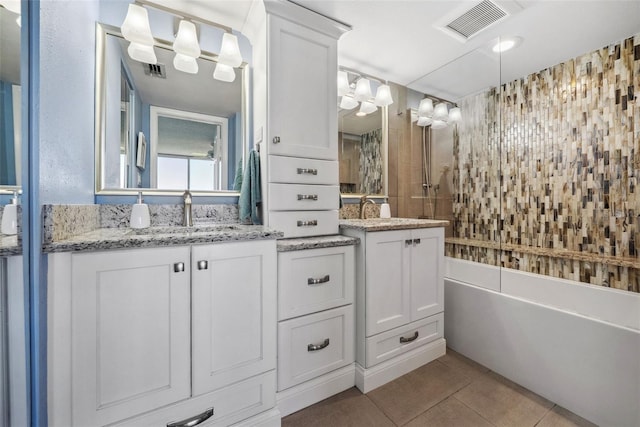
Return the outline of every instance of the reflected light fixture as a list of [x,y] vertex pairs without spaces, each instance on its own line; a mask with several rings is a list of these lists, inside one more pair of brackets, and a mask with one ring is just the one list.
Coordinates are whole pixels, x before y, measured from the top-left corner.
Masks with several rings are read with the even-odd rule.
[[9,11],[16,14],[20,15],[21,13],[21,1],[19,0],[0,0],[0,5],[2,6]]
[[201,53],[200,47],[198,41],[195,23],[185,20],[180,21],[178,32],[175,40],[173,44],[173,49],[176,53],[173,62],[175,68],[181,71],[194,74],[198,72],[198,68],[197,59]]
[[[374,78],[373,80],[378,84],[375,99],[373,96],[371,86],[371,78],[365,77],[354,71],[348,71],[343,69],[338,71],[337,78],[337,91],[340,98],[339,107],[345,110],[350,110],[357,107],[360,102],[360,108],[356,115],[361,117],[376,111],[378,107],[382,107],[390,105],[394,102],[391,93],[389,85]],[[352,76],[350,81],[349,73]]]
[[121,28],[122,35],[130,44],[128,50],[130,57],[135,60],[152,64],[157,64],[157,59],[153,48],[154,42],[150,28],[147,10],[141,6],[136,4],[129,4],[127,14]]
[[512,49],[520,45],[523,39],[520,37],[503,37],[498,39],[498,41],[493,44],[492,49],[493,53],[502,53]]
[[213,75],[214,79],[226,82],[233,82],[236,76],[233,67],[226,65],[222,63],[218,62],[215,67]]
[[[454,123],[458,123],[462,120],[461,109],[455,105],[449,110],[447,106],[448,101],[438,102],[434,107],[432,98],[425,98],[421,100],[416,114],[417,118],[417,125],[422,127],[426,126],[430,126],[434,129],[443,129],[449,124]],[[413,116],[412,121],[415,121],[415,116]]]

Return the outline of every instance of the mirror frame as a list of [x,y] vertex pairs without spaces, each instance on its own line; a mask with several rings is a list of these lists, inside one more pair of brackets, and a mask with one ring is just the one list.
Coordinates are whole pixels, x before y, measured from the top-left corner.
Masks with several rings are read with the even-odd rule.
[[[106,39],[108,35],[124,38],[119,28],[98,22],[96,26],[95,77],[95,117],[94,132],[95,154],[95,195],[137,195],[140,191],[152,195],[181,196],[185,190],[172,190],[152,188],[103,188],[104,179],[103,164],[106,136],[106,110],[105,106],[106,98],[105,60],[106,50]],[[249,108],[249,66],[247,62],[243,62],[236,70],[240,70],[240,75],[243,80],[242,85],[241,102],[243,117],[241,140],[243,145],[242,152],[242,163],[245,164],[249,150],[249,141],[251,117],[251,112]],[[228,190],[230,191],[192,191],[193,196],[217,196],[228,197],[239,196],[239,192]],[[166,49],[172,50],[172,43],[154,37],[154,46]],[[218,55],[208,52],[202,51],[200,58],[214,62],[217,62]]]

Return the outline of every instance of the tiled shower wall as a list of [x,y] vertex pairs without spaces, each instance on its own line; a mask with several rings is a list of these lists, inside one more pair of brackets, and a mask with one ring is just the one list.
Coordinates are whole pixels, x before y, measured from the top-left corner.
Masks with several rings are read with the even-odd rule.
[[[464,119],[454,140],[454,235],[460,239],[451,240],[447,247],[448,255],[637,292],[640,291],[640,261],[638,247],[640,243],[640,198],[637,187],[640,170],[640,104],[636,97],[640,82],[640,34],[615,45],[602,48],[502,86],[499,92],[494,90],[464,99],[461,103]],[[500,242],[503,251],[496,255],[495,250],[480,242]]]

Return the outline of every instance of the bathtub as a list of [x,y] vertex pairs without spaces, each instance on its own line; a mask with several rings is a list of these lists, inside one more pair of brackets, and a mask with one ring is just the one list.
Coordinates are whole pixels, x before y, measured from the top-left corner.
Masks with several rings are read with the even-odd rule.
[[445,265],[445,337],[449,347],[542,396],[601,426],[640,426],[640,295],[571,281],[446,257]]

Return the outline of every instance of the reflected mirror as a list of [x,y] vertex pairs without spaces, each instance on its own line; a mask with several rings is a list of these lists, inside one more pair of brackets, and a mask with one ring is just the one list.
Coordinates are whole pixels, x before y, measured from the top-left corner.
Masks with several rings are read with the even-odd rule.
[[0,193],[10,192],[20,187],[21,167],[21,95],[20,72],[20,33],[19,14],[0,6]]
[[[339,153],[339,171],[340,193],[346,194],[386,195],[386,180],[385,175],[387,158],[386,153],[386,127],[387,107],[378,107],[370,113],[365,113],[361,105],[348,95],[339,98],[339,131],[338,135]],[[361,77],[358,73],[346,71],[349,84],[353,90]],[[376,94],[376,89],[381,83],[370,78],[371,93]],[[375,105],[371,103],[370,107],[372,111]]]
[[165,192],[178,192],[186,189],[203,192],[223,192],[238,191],[235,178],[241,174],[246,148],[246,131],[248,124],[246,101],[247,68],[246,63],[235,69],[236,77],[232,83],[213,79],[216,55],[203,52],[197,60],[198,70],[197,75],[176,70],[173,65],[174,53],[169,42],[155,40],[156,65],[131,60],[127,52],[128,44],[117,28],[98,24],[96,120],[97,185],[96,191],[101,194],[130,192],[141,188]]

